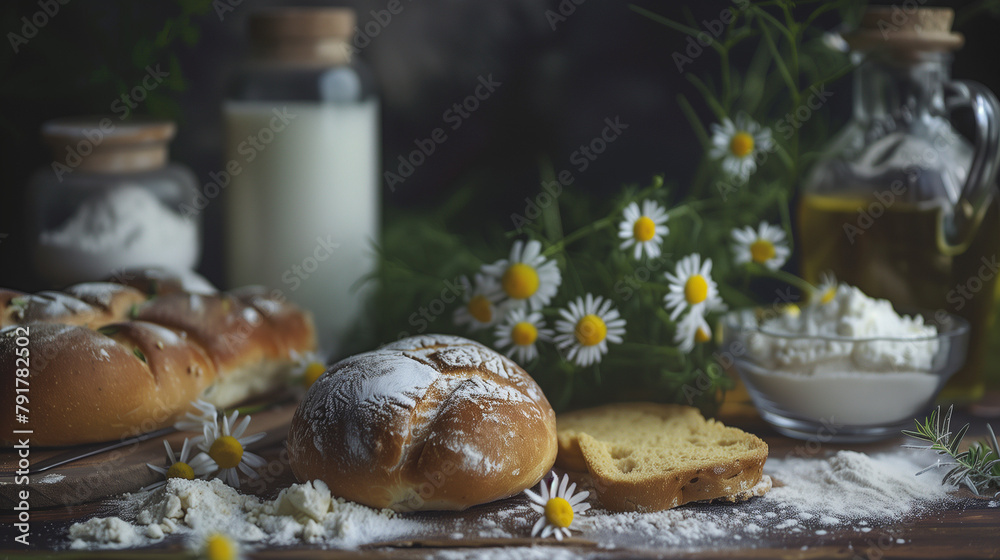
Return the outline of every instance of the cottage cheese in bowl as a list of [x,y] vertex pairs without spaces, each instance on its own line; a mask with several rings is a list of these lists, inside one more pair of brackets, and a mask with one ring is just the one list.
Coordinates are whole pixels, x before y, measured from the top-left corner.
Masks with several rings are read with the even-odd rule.
[[814,435],[821,425],[836,439],[875,439],[896,433],[930,403],[945,381],[964,361],[968,327],[960,319],[943,313],[944,321],[926,320],[922,314],[908,315],[898,313],[888,301],[868,297],[858,289],[843,284],[826,301],[802,308],[791,307],[759,317],[754,311],[735,312],[725,318],[726,345],[740,349],[735,364],[763,417],[785,433]]

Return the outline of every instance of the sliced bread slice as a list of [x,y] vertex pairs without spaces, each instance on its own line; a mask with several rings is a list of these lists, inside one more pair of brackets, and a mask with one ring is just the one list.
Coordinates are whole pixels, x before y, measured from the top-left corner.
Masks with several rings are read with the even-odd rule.
[[672,508],[688,502],[731,497],[748,491],[760,483],[768,451],[766,443],[755,436],[713,420],[705,420],[698,410],[687,406],[650,403],[619,403],[564,414],[557,417],[559,450],[556,465],[568,470],[589,472],[599,499],[605,508],[615,511],[654,511]]

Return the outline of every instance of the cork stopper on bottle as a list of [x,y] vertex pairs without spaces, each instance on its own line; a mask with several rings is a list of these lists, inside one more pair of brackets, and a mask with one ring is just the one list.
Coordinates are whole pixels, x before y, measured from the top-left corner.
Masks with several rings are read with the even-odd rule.
[[257,11],[249,17],[249,32],[255,56],[262,61],[309,64],[342,64],[350,62],[352,50],[350,44],[356,22],[356,12],[350,8],[275,8]]
[[85,116],[57,119],[45,122],[41,128],[41,135],[53,152],[53,161],[76,170],[99,173],[125,173],[151,170],[163,167],[168,159],[168,144],[175,134],[175,125],[172,121],[138,117],[134,117],[125,121],[113,116]]
[[882,50],[905,51],[950,51],[959,49],[964,43],[964,35],[951,30],[954,14],[953,9],[936,7],[918,8],[891,6],[870,6],[865,10],[858,28],[843,36],[852,49],[863,51]]

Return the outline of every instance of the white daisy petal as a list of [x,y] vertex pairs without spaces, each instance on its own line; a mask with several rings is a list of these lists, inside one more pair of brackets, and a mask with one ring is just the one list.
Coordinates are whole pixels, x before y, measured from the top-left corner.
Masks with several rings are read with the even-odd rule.
[[540,495],[529,489],[526,489],[524,492],[532,502],[539,504],[544,505],[545,502]]
[[232,433],[233,437],[239,438],[244,432],[246,428],[250,421],[250,417],[248,416],[238,423],[234,428]]
[[532,529],[532,534],[531,532],[532,537],[538,536],[538,535],[546,526],[547,521],[543,514],[534,525]]

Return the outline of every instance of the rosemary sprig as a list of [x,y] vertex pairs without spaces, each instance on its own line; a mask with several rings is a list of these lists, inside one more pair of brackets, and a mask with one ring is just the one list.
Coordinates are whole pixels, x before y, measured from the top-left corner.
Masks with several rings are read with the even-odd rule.
[[959,452],[962,440],[970,427],[968,423],[953,435],[951,431],[952,405],[942,418],[940,405],[931,415],[922,422],[915,420],[916,430],[902,430],[904,435],[929,443],[931,445],[917,445],[905,444],[905,448],[932,450],[943,456],[948,456],[950,460],[940,460],[917,473],[917,475],[941,467],[953,467],[944,475],[943,482],[954,485],[965,486],[977,495],[983,495],[989,493],[1000,493],[1000,447],[992,427],[987,423],[989,436],[985,442],[974,442],[967,450]]

